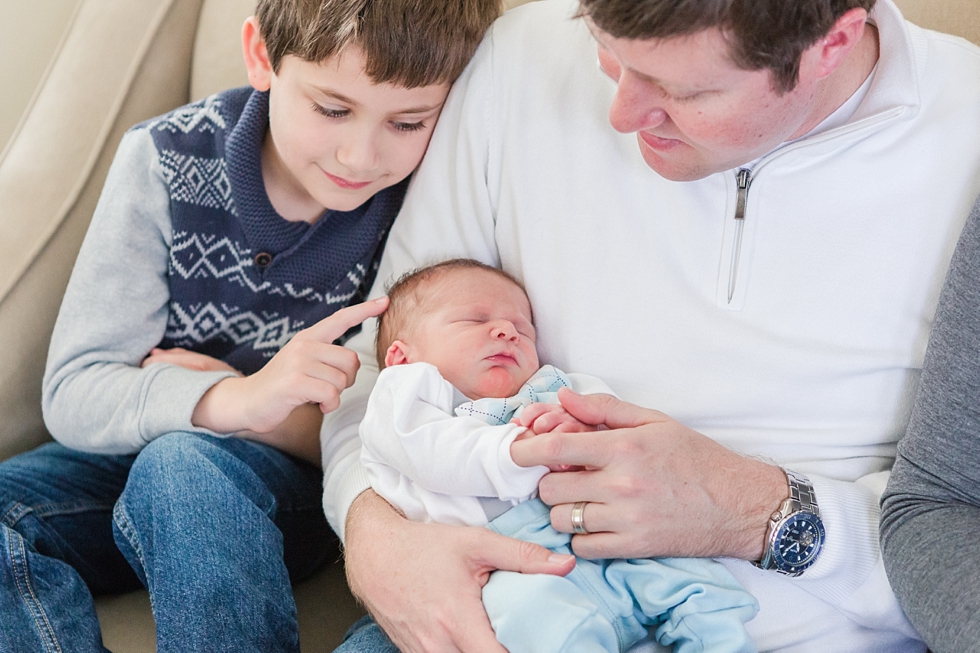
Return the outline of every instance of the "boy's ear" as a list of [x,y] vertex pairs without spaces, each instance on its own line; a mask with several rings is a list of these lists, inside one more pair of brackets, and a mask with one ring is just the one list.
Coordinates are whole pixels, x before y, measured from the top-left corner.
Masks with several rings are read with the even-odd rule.
[[401,340],[395,340],[388,349],[385,356],[385,367],[389,367],[406,364],[412,362],[409,358],[409,346]]
[[267,91],[270,87],[273,72],[265,42],[261,35],[258,22],[255,16],[250,16],[245,22],[242,28],[242,40],[243,54],[250,84],[254,88],[259,91]]

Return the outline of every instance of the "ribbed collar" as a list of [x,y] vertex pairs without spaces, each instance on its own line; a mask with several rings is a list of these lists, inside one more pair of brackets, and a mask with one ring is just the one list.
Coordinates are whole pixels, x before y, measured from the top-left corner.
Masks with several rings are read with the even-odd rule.
[[310,224],[300,221],[289,221],[279,215],[272,205],[266,192],[262,172],[261,158],[262,146],[268,127],[269,93],[253,90],[246,103],[241,115],[227,139],[225,146],[225,156],[236,210],[249,244],[255,252],[267,252],[274,255],[281,253],[297,244],[307,232],[312,231]]

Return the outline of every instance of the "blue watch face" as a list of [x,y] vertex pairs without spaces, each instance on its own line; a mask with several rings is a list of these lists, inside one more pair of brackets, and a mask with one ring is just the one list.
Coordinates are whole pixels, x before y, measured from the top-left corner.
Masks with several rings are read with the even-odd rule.
[[799,572],[811,566],[815,561],[822,547],[825,537],[824,527],[819,517],[811,513],[802,512],[792,515],[780,526],[774,539],[775,544],[774,561],[777,568],[787,572]]

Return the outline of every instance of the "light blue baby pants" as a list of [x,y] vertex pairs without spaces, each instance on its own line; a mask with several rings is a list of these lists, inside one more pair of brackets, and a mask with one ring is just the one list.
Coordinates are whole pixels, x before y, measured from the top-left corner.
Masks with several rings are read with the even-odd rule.
[[[647,635],[647,628],[656,628],[655,637],[663,646],[674,646],[675,653],[754,653],[756,649],[742,625],[758,613],[757,601],[743,589],[723,565],[710,559],[684,558],[658,559],[628,559],[578,560],[575,569],[566,577],[495,571],[483,591],[483,601],[499,641],[512,653],[539,653],[565,651],[580,653],[624,651]],[[559,553],[571,554],[570,535],[556,531],[550,524],[550,509],[537,498],[518,505],[496,518],[487,527],[503,535],[539,544]]]

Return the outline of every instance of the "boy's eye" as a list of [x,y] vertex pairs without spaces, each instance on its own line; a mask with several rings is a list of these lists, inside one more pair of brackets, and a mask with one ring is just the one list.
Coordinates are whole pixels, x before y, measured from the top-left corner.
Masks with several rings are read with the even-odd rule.
[[335,109],[322,106],[314,102],[313,107],[314,111],[329,118],[342,118],[347,116],[350,112],[348,109]]
[[426,127],[425,123],[421,121],[413,123],[401,122],[396,121],[391,123],[392,125],[397,131],[410,132],[422,130]]

